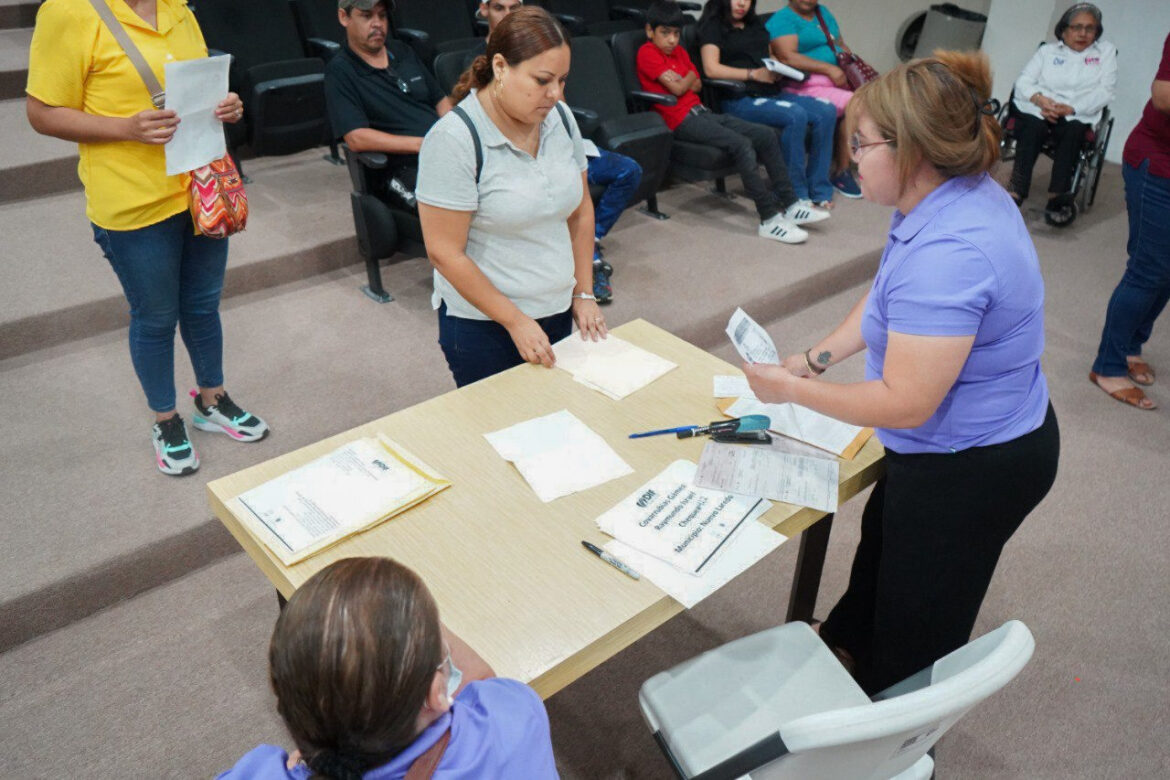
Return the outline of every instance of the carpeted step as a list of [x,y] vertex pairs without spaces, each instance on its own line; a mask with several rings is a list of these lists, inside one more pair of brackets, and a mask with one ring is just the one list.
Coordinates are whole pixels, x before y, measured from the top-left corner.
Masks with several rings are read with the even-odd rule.
[[20,86],[21,97],[0,101],[0,136],[7,141],[0,146],[0,205],[66,192],[80,191],[81,187],[77,172],[78,156],[76,144],[36,133],[28,123],[23,81]]
[[39,8],[39,3],[31,0],[0,0],[0,30],[5,30],[19,28],[29,28],[34,25],[36,14]]
[[[0,24],[0,100],[23,98],[27,84],[29,47],[32,35],[31,18],[26,25],[10,24]],[[28,13],[24,4],[0,6],[0,22],[7,18],[20,21],[21,16]],[[32,12],[35,18],[35,5]]]
[[[0,231],[5,235],[7,249],[0,261],[0,359],[126,326],[127,308],[120,285],[93,239],[92,229],[85,216],[85,199],[81,191],[0,205]],[[248,187],[250,211],[248,230],[233,238],[224,293],[227,297],[284,283],[359,262],[348,195],[350,182],[344,169],[323,162],[318,150],[293,156],[249,161],[248,170],[254,181]],[[37,273],[29,274],[29,265],[35,265]]]

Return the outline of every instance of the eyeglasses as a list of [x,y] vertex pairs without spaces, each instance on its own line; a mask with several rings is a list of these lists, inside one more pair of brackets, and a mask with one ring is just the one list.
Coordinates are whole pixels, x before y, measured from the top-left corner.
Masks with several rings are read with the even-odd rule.
[[1095,33],[1098,27],[1094,24],[1087,25],[1081,24],[1079,25],[1069,25],[1066,29],[1074,33]]
[[862,150],[870,147],[893,143],[892,139],[884,139],[877,141],[867,143],[863,143],[859,132],[855,132],[849,139],[849,147],[852,158],[854,162],[859,162]]
[[446,654],[442,662],[436,666],[436,671],[440,671],[447,667],[447,673],[449,676],[451,672],[452,656],[450,646],[444,642],[446,649]]

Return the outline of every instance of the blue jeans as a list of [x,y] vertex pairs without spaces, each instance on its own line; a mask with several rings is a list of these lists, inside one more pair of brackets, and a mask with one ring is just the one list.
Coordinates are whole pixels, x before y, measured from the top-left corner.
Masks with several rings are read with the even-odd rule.
[[1170,299],[1170,205],[1170,179],[1150,174],[1148,159],[1138,168],[1123,163],[1123,173],[1129,224],[1129,237],[1127,247],[1129,258],[1126,269],[1108,304],[1098,355],[1093,365],[1093,371],[1102,376],[1127,376],[1126,355],[1140,356],[1142,346],[1150,337],[1154,323]]
[[724,112],[747,121],[768,125],[781,131],[781,145],[792,186],[798,198],[819,202],[832,200],[834,190],[829,175],[832,160],[837,119],[835,107],[827,101],[800,95],[782,93],[772,97],[745,97],[724,101],[722,107]]
[[108,230],[93,224],[94,238],[118,276],[130,307],[129,345],[132,362],[151,409],[161,414],[175,409],[174,333],[177,322],[200,388],[222,386],[222,332],[218,309],[228,254],[228,241],[194,234],[190,214],[183,212],[157,223],[140,229],[124,231]]
[[606,189],[599,202],[595,211],[595,236],[598,241],[606,236],[629,203],[640,182],[642,170],[636,161],[623,155],[602,150],[600,157],[588,158],[587,180],[591,184],[604,185]]
[[[457,387],[462,387],[493,375],[525,362],[513,342],[506,328],[493,320],[477,320],[448,315],[445,302],[438,308],[439,342]],[[571,334],[572,330],[571,308],[563,312],[536,320],[553,344]]]

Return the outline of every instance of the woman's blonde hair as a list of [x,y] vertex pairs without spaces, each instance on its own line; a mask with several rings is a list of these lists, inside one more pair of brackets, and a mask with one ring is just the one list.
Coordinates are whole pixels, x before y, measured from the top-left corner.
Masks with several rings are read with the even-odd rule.
[[1001,129],[996,117],[998,104],[990,99],[991,73],[987,57],[984,53],[936,50],[932,57],[911,61],[860,87],[846,107],[846,131],[854,133],[862,115],[869,117],[877,126],[882,137],[894,143],[901,192],[905,190],[920,162],[924,160],[948,178],[990,171],[998,161]]

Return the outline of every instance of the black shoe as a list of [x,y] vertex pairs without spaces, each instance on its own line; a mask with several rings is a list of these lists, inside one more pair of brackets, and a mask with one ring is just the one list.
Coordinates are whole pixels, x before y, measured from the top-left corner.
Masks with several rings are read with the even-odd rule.
[[595,260],[593,264],[593,294],[599,304],[607,304],[611,302],[613,298],[612,288],[610,282],[610,273],[605,270],[605,264],[601,261]]
[[1066,227],[1074,221],[1077,215],[1076,207],[1071,193],[1063,193],[1054,196],[1047,202],[1044,213],[1046,223],[1055,227]]

